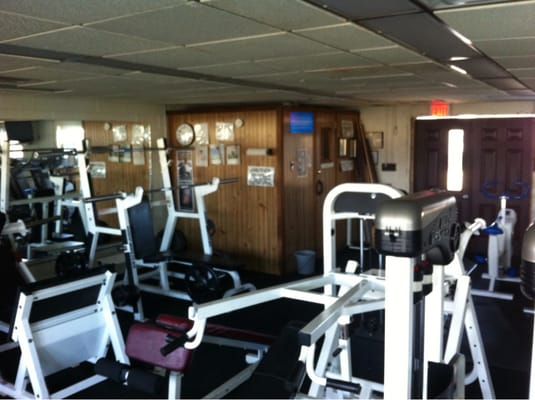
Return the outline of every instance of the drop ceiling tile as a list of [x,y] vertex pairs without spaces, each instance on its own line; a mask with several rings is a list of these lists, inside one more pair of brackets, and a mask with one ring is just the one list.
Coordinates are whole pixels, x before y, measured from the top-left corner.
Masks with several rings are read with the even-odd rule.
[[519,99],[525,100],[527,98],[535,99],[535,85],[531,85],[532,89],[512,90],[508,90],[507,93],[512,96],[515,96]]
[[521,80],[526,85],[533,90],[535,90],[535,78],[525,78]]
[[104,56],[110,54],[139,51],[159,48],[168,47],[169,43],[156,42],[107,32],[99,31],[90,28],[72,27],[73,28],[38,35],[16,40],[9,41],[10,44],[48,50],[96,56]]
[[528,68],[509,69],[509,73],[510,72],[515,76],[519,78],[535,78],[535,66]]
[[526,56],[504,57],[496,57],[495,60],[501,65],[505,68],[509,69],[524,68],[529,68],[535,66],[535,55],[533,56]]
[[363,50],[353,51],[358,55],[378,63],[390,65],[397,65],[424,62],[429,62],[429,59],[415,52],[397,45],[393,45],[383,48],[367,49]]
[[54,69],[60,69],[70,71],[76,71],[80,73],[84,73],[92,75],[111,75],[113,76],[122,75],[126,73],[125,69],[113,68],[104,66],[94,65],[85,64],[76,62],[62,61],[64,62],[54,64]]
[[[56,23],[53,22],[40,20],[32,18],[0,12],[0,41],[4,41],[26,36],[63,28],[67,26],[66,24]],[[0,11],[2,6],[0,1]]]
[[340,25],[297,31],[298,34],[311,39],[328,45],[341,50],[355,51],[379,47],[393,46],[393,42],[363,28],[351,23],[340,24]]
[[137,63],[151,65],[168,68],[175,68],[186,69],[190,67],[198,66],[212,65],[227,62],[229,63],[237,61],[234,56],[224,54],[220,54],[216,57],[212,54],[203,51],[196,48],[184,47],[173,47],[170,48],[152,51],[140,52],[126,54],[112,55],[110,58]]
[[422,75],[440,74],[450,70],[443,65],[428,61],[424,61],[420,62],[395,65],[398,69],[415,74]]
[[194,83],[199,81],[191,79],[176,76],[162,75],[136,71],[134,72],[126,73],[121,75],[121,77],[132,80],[132,84],[135,85],[137,81],[142,81],[149,82],[155,85],[181,85],[185,83]]
[[508,72],[502,68],[499,64],[494,63],[491,59],[480,57],[476,58],[452,62],[451,64],[457,66],[465,71],[471,76],[475,78],[507,78],[510,76]]
[[402,77],[413,76],[413,74],[403,71],[397,68],[385,66],[376,66],[372,67],[366,67],[336,71],[323,73],[335,79],[341,79],[349,81],[352,80],[357,80],[378,78],[397,77],[404,76]]
[[96,29],[157,41],[172,43],[178,45],[193,44],[266,34],[277,32],[275,28],[232,14],[194,2],[189,2],[175,7],[139,14],[124,17],[92,24],[89,25]]
[[262,60],[258,60],[257,63],[265,65],[274,70],[287,71],[312,71],[330,69],[340,69],[350,67],[356,67],[376,65],[374,62],[355,54],[351,54],[346,52],[335,51],[330,53],[308,55],[293,57],[286,57]]
[[389,17],[368,19],[360,22],[363,25],[376,32],[380,32],[398,43],[419,53],[435,60],[443,62],[448,60],[452,57],[472,57],[480,55],[475,50],[451,32],[449,28],[425,12],[420,13],[400,15]]
[[321,7],[338,13],[352,20],[358,20],[364,18],[369,18],[414,12],[420,11],[420,7],[419,7],[408,0],[378,0],[368,1],[364,0],[358,1],[336,0],[308,0],[309,2],[314,3]]
[[62,69],[56,69],[48,67],[36,67],[34,68],[25,69],[23,70],[13,71],[8,75],[29,79],[43,81],[58,81],[88,78],[96,76],[92,74],[83,73],[73,70],[69,71]]
[[4,55],[0,55],[0,72],[8,71],[17,69],[33,67],[42,66],[53,64],[53,62],[49,61],[16,56]]
[[188,68],[188,71],[220,76],[235,77],[240,77],[250,75],[255,75],[273,72],[273,69],[261,63],[249,62],[236,62],[234,63],[192,67]]
[[0,10],[31,16],[52,21],[58,21],[70,24],[80,24],[103,19],[108,19],[120,16],[124,14],[131,14],[143,12],[167,6],[181,4],[188,0],[89,0],[48,0],[44,1],[26,0],[2,0],[0,3]]
[[482,79],[482,81],[496,88],[504,90],[518,90],[525,89],[524,85],[516,80],[511,78],[491,78],[487,79]]
[[533,56],[535,56],[535,26],[533,29],[533,36],[528,38],[502,39],[486,40],[474,41],[475,46],[488,56],[493,57]]
[[242,0],[201,0],[202,3],[211,6],[278,28],[284,30],[293,30],[321,26],[336,24],[344,21],[343,19],[330,13],[299,0],[264,0],[260,1]]
[[500,4],[456,9],[437,12],[436,15],[456,30],[473,41],[489,39],[501,39],[519,37],[530,37],[534,35],[535,17],[535,2],[529,1],[511,1]]
[[91,78],[76,80],[72,80],[60,82],[55,82],[48,85],[41,86],[57,90],[62,89],[93,96],[100,95],[105,95],[117,93],[141,93],[145,91],[149,91],[154,90],[155,86],[153,83],[136,80],[134,81],[130,79],[117,77],[94,77],[96,78]]
[[246,61],[266,59],[271,59],[277,57],[284,57],[320,54],[334,50],[329,47],[305,38],[288,33],[275,35],[213,44],[208,44],[197,46],[195,48],[213,55],[216,61],[219,56],[228,57],[233,57],[235,61]]

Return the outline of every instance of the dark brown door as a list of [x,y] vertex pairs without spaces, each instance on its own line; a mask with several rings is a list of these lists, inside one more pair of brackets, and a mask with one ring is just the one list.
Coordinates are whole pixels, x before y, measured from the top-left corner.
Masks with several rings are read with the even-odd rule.
[[[490,118],[466,120],[457,119],[429,120],[417,120],[415,126],[414,181],[414,192],[432,187],[447,188],[448,146],[448,133],[450,129],[464,129],[463,176],[462,190],[453,192],[457,199],[460,222],[471,222],[477,217],[481,217],[489,224],[495,220],[500,206],[499,195],[506,194],[511,197],[506,206],[515,210],[517,214],[517,221],[514,234],[515,240],[513,249],[516,262],[519,262],[521,239],[524,231],[530,222],[530,212],[531,198],[524,196],[527,187],[531,187],[531,175],[533,167],[532,135],[535,131],[535,118]],[[474,237],[468,251],[473,253],[486,254],[486,237]]]
[[316,127],[314,149],[314,171],[315,210],[315,217],[316,221],[315,226],[315,235],[316,251],[318,256],[322,256],[323,246],[323,227],[322,214],[325,197],[336,184],[336,166],[335,162],[336,158],[336,120],[332,113],[328,114],[318,113],[316,116]]

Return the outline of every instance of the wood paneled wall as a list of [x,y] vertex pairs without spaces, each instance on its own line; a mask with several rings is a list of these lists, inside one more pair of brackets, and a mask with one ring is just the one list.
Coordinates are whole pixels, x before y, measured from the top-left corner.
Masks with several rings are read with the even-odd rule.
[[[205,123],[208,127],[210,144],[217,144],[215,133],[216,122],[234,123],[239,117],[244,123],[242,127],[234,127],[235,141],[222,144],[240,144],[241,165],[210,165],[206,167],[195,167],[195,151],[191,147],[194,169],[194,181],[198,183],[210,181],[212,177],[229,178],[238,177],[240,182],[221,186],[218,192],[206,198],[208,216],[216,222],[217,231],[213,238],[214,247],[245,261],[247,269],[272,274],[284,274],[296,272],[294,252],[301,249],[315,249],[321,255],[322,241],[317,239],[321,226],[322,197],[316,194],[317,166],[322,163],[317,161],[318,131],[308,134],[289,134],[289,111],[312,111],[317,129],[328,127],[330,134],[329,140],[332,165],[323,176],[329,175],[325,189],[326,193],[338,183],[356,180],[358,176],[357,165],[353,171],[341,172],[338,154],[338,138],[340,134],[340,121],[350,119],[355,125],[360,122],[357,112],[312,107],[300,108],[274,106],[270,108],[247,109],[187,111],[168,113],[169,145],[176,146],[175,132],[180,123],[200,124]],[[246,183],[248,166],[275,167],[275,187],[250,186]],[[179,229],[185,233],[190,244],[196,250],[201,250],[198,226],[191,220],[180,220]],[[270,156],[246,156],[247,148],[271,148],[274,153]],[[296,161],[303,149],[306,155],[304,175],[296,173]],[[176,163],[171,167],[176,171]],[[340,243],[345,239],[341,235]],[[176,172],[173,175],[176,183]]]
[[[135,165],[132,161],[128,162],[124,162],[110,161],[109,154],[100,152],[95,152],[90,154],[90,162],[106,162],[106,178],[92,178],[92,188],[94,196],[109,194],[121,191],[129,192],[133,192],[138,185],[145,189],[149,188],[150,180],[150,157],[146,154],[143,155],[145,161],[143,165]],[[132,145],[133,137],[133,129],[135,125],[142,125],[146,127],[144,124],[121,121],[111,121],[106,123],[102,121],[84,121],[85,138],[89,139],[92,147],[105,147],[115,145]],[[114,141],[113,132],[113,127],[124,126],[126,129],[126,140]],[[100,213],[98,219],[105,222],[112,227],[117,227],[118,225],[116,214],[104,215]],[[106,201],[97,203],[97,210],[103,210],[110,208],[115,207],[115,201]]]
[[[179,124],[185,122],[192,124],[208,124],[209,144],[240,145],[240,165],[213,165],[209,162],[207,167],[196,166],[195,152],[192,146],[193,170],[194,183],[210,182],[213,177],[225,178],[239,178],[239,182],[220,185],[218,192],[206,196],[206,204],[209,218],[215,222],[216,232],[212,238],[213,248],[244,261],[247,269],[275,274],[281,274],[282,228],[280,189],[282,180],[280,164],[281,149],[279,115],[281,111],[277,108],[262,109],[169,113],[168,118],[169,146],[177,146],[175,131]],[[247,182],[248,166],[273,167],[275,170],[275,187],[250,186]],[[178,223],[178,228],[187,235],[189,248],[201,251],[199,228],[195,221],[181,219]],[[224,122],[233,124],[239,117],[243,122],[242,127],[234,126],[234,140],[221,142],[216,141],[216,122]],[[257,156],[247,156],[245,151],[250,148],[268,148],[273,150],[273,155]],[[173,172],[172,177],[177,183],[176,160],[171,167]]]

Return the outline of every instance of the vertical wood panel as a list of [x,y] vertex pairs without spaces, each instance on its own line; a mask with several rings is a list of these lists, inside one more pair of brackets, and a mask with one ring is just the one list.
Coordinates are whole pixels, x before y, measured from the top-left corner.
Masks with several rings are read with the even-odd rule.
[[[195,112],[173,113],[168,114],[169,132],[170,136],[168,143],[172,146],[176,146],[175,131],[179,124],[185,122],[192,124],[208,123],[210,144],[217,144],[215,132],[216,122],[225,122],[232,123],[239,117],[244,123],[242,127],[234,127],[234,141],[221,143],[240,145],[240,165],[210,165],[206,167],[197,167],[193,149],[194,182],[198,183],[209,182],[214,176],[223,179],[236,177],[240,179],[238,183],[220,185],[218,192],[206,196],[207,216],[216,223],[216,232],[212,239],[214,248],[244,261],[247,269],[276,274],[282,274],[281,261],[282,237],[281,232],[280,193],[279,188],[282,182],[282,173],[279,160],[281,156],[279,116],[279,110],[274,108],[250,110],[212,110]],[[275,187],[265,187],[251,186],[247,184],[247,166],[275,167]],[[179,221],[178,226],[186,235],[191,249],[201,252],[199,229],[195,222],[183,219]],[[247,148],[273,148],[274,156],[246,156]],[[176,183],[176,162],[172,166],[174,180]]]
[[[92,178],[92,185],[93,195],[95,196],[113,193],[120,191],[133,192],[138,185],[145,189],[149,188],[150,179],[149,174],[150,167],[149,157],[145,157],[145,165],[134,165],[133,162],[113,162],[109,160],[109,155],[105,153],[92,153],[90,156],[90,162],[98,161],[106,163],[106,178]],[[115,126],[125,125],[127,134],[126,140],[118,142],[114,142],[111,128],[107,130],[103,121],[84,121],[85,138],[90,140],[91,146],[131,145],[132,143],[132,129],[134,125],[145,125],[138,122],[135,123],[123,121],[110,121],[109,123],[112,127]],[[118,226],[116,215],[99,215],[98,219],[114,227]],[[115,201],[97,202],[97,210],[102,210],[111,207],[115,207]]]

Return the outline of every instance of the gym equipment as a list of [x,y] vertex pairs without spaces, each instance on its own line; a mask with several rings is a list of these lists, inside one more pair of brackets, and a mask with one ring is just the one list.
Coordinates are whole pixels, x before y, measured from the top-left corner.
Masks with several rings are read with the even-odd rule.
[[[464,359],[459,355],[464,325],[469,342],[475,367],[466,381],[478,378],[484,398],[494,398],[494,393],[475,311],[469,290],[471,281],[464,271],[462,260],[469,237],[482,226],[479,221],[471,226],[460,240],[457,227],[457,213],[455,199],[444,192],[440,193],[428,191],[383,203],[377,213],[375,226],[384,228],[376,230],[376,235],[383,234],[400,245],[397,249],[390,245],[383,247],[388,256],[386,260],[385,327],[385,384],[389,379],[389,383],[385,388],[385,399],[397,396],[418,397],[427,393],[427,379],[431,362],[450,366],[455,371],[463,367]],[[431,278],[433,289],[424,301],[414,307],[414,268],[423,254],[435,262]],[[451,313],[452,319],[445,348],[443,343],[444,321],[444,312]],[[445,284],[456,289],[452,300],[446,300]],[[462,381],[457,380],[457,397],[464,393]],[[407,347],[400,348],[400,343],[408,343]],[[416,334],[417,342],[412,342]],[[459,242],[464,246],[458,249]],[[413,220],[409,224],[407,218]]]
[[[224,184],[237,182],[238,178],[221,179],[214,177],[211,182],[202,184],[190,185],[181,185],[181,187],[192,187],[194,196],[195,211],[182,211],[175,205],[174,191],[164,189],[167,213],[167,218],[160,246],[160,251],[165,251],[169,250],[171,241],[176,228],[176,224],[179,218],[189,218],[198,220],[204,254],[209,256],[214,254],[210,238],[210,222],[206,216],[207,212],[204,197],[217,191],[220,184]],[[162,181],[164,188],[171,188],[173,187],[169,170],[169,165],[170,161],[166,149],[167,147],[165,138],[158,138],[157,145],[160,165],[160,169],[162,174]]]
[[[521,293],[527,298],[531,300],[535,299],[535,223],[532,222],[525,231],[522,244],[522,257],[520,273],[521,279]],[[528,398],[532,399],[535,398],[535,311],[533,307],[529,310],[523,310],[527,313],[533,314],[533,329],[532,333],[533,337],[532,341],[531,358],[531,372],[529,394]]]
[[[157,240],[154,234],[150,204],[143,196],[143,189],[138,187],[134,195],[127,195],[116,199],[120,228],[123,234],[125,253],[128,257],[127,263],[132,267],[127,269],[125,278],[132,280],[131,284],[136,285],[141,290],[190,301],[201,302],[215,299],[224,296],[230,296],[242,291],[255,290],[254,286],[250,284],[242,284],[239,275],[236,265],[230,262],[223,257],[202,255],[193,255],[189,253],[176,253],[159,250]],[[172,290],[169,280],[170,277],[182,280],[186,285],[186,291]],[[156,277],[158,286],[144,281]],[[149,268],[150,272],[142,274],[138,273],[141,268]],[[225,277],[231,282],[225,289],[224,282]],[[169,270],[172,264],[181,270]]]
[[[444,391],[453,397],[463,397],[464,383],[478,379],[484,398],[492,398],[494,394],[474,308],[469,291],[470,277],[464,273],[460,256],[466,248],[459,248],[455,199],[442,192],[425,192],[403,197],[389,186],[376,184],[343,184],[334,188],[326,197],[323,210],[324,274],[320,276],[300,280],[203,304],[195,304],[189,307],[189,316],[195,324],[186,334],[185,349],[193,349],[201,343],[207,319],[223,313],[282,298],[290,298],[324,305],[324,311],[297,332],[297,342],[300,347],[293,383],[288,386],[284,396],[301,396],[300,388],[304,372],[312,382],[306,393],[310,397],[328,398],[345,396],[374,397],[377,392],[384,393],[384,398],[426,398]],[[377,250],[386,256],[385,271],[372,270],[356,275],[357,261],[349,260],[345,273],[335,271],[336,221],[354,218],[359,212],[358,198],[379,192],[392,198],[380,203],[375,214],[376,236],[386,235]],[[351,340],[349,326],[353,316],[366,312],[385,309],[385,361],[383,382],[374,382],[354,376],[351,361]],[[464,326],[467,334],[475,367],[465,378],[464,357],[459,353]],[[265,389],[263,385],[276,385],[263,369],[261,379],[253,373],[251,378],[256,380],[247,386],[257,391],[247,394],[254,398]],[[446,387],[436,388],[435,375],[437,370],[446,370],[448,377]],[[444,313],[451,314],[452,322],[445,333]],[[461,234],[460,243],[465,246],[473,231]],[[356,201],[337,202],[342,194]],[[448,265],[431,264],[429,258]],[[450,291],[454,294],[453,300],[449,299]],[[275,348],[273,344],[265,357]],[[274,370],[272,379],[278,379]]]
[[485,197],[500,200],[500,208],[495,221],[481,231],[488,235],[487,263],[488,267],[488,273],[484,273],[482,277],[489,280],[489,285],[487,290],[482,290],[472,289],[474,295],[498,298],[508,300],[512,300],[514,295],[495,291],[495,285],[497,281],[520,283],[520,279],[517,277],[511,264],[512,258],[512,247],[515,225],[517,220],[517,216],[515,210],[511,208],[507,208],[507,201],[511,199],[518,200],[526,198],[529,194],[529,187],[527,183],[519,182],[514,183],[520,190],[520,195],[510,191],[505,191],[498,195],[490,193],[490,188],[499,184],[495,181],[488,181],[483,184],[482,191]]
[[[50,235],[49,222],[56,222],[56,228],[60,226],[61,215],[60,211],[62,206],[66,204],[75,205],[80,196],[78,193],[64,193],[63,187],[56,186],[50,176],[48,169],[49,164],[54,162],[52,155],[60,158],[73,152],[69,150],[48,149],[48,152],[40,152],[36,149],[27,150],[32,152],[32,159],[25,165],[11,165],[9,141],[3,141],[0,145],[1,170],[0,175],[0,211],[13,216],[9,219],[28,218],[37,217],[40,221],[40,229],[34,240],[26,245],[26,258],[31,260],[34,250],[45,251],[60,251],[64,249],[82,248],[85,243],[70,240],[59,242],[52,242],[48,239],[65,238],[59,231]],[[38,159],[42,153],[47,153],[47,157],[42,160]]]
[[[116,236],[121,236],[121,229],[117,227],[109,227],[99,223],[97,211],[94,205],[94,201],[84,201],[81,202],[82,207],[79,208],[80,215],[83,222],[85,231],[88,238],[89,248],[87,251],[88,264],[89,268],[94,268],[96,260],[96,253],[101,235]],[[88,157],[91,151],[89,140],[84,140],[83,145],[83,151],[78,153],[77,158],[77,163],[80,180],[80,191],[82,195],[82,199],[91,199],[93,195],[91,187],[88,167],[89,163]],[[106,196],[100,196],[100,199],[107,200]],[[113,197],[108,200],[114,200],[117,197]]]
[[522,259],[520,269],[520,277],[521,283],[520,288],[523,295],[530,300],[535,300],[535,224],[533,221],[525,231],[522,244]]
[[46,377],[85,362],[93,363],[105,356],[111,346],[114,358],[122,363],[127,364],[129,360],[124,350],[124,343],[111,296],[111,292],[116,274],[99,269],[93,269],[80,276],[65,278],[55,278],[30,284],[22,288],[17,303],[11,338],[20,351],[17,373],[13,384],[4,379],[0,380],[0,394],[14,398],[33,398],[37,399],[64,398],[103,381],[104,377],[95,374],[90,376],[52,393],[47,384]]
[[140,320],[144,319],[142,303],[139,291],[138,281],[134,272],[135,266],[134,259],[132,255],[130,232],[128,228],[127,216],[125,211],[127,208],[140,202],[144,191],[140,188],[136,188],[136,192],[130,196],[123,192],[108,195],[96,196],[83,199],[83,203],[91,205],[99,201],[115,200],[118,211],[117,214],[119,222],[121,236],[123,239],[123,251],[125,258],[125,271],[123,283],[117,285],[112,292],[112,297],[117,307],[133,312],[135,319]]
[[[193,351],[184,348],[185,334],[192,326],[190,319],[165,314],[161,314],[154,322],[136,322],[130,328],[127,336],[125,351],[130,359],[143,363],[145,367],[139,367],[133,368],[129,365],[104,358],[97,361],[95,368],[96,373],[108,377],[117,382],[153,394],[158,394],[161,390],[162,378],[148,371],[146,367],[152,368],[157,367],[165,370],[168,377],[168,399],[180,398],[182,377],[187,371],[193,356]],[[247,350],[246,360],[249,365],[229,380],[207,394],[205,398],[221,398],[230,392],[250,376],[254,368],[274,340],[272,336],[246,330],[231,328],[220,325],[209,324],[206,328],[207,334],[204,338],[204,342]]]
[[61,253],[56,259],[55,264],[55,269],[56,275],[61,276],[80,273],[88,269],[87,262],[85,255],[81,252],[74,251],[70,250],[66,250]]

